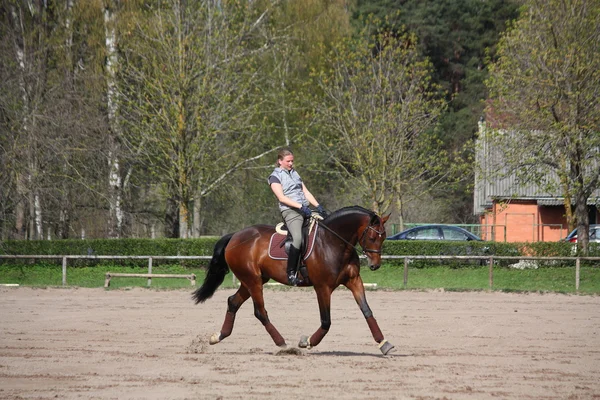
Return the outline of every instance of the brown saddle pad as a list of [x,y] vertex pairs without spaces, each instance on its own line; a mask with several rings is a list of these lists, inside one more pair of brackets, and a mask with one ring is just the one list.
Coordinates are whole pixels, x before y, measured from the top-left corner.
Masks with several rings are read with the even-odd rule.
[[[268,253],[271,258],[280,260],[284,260],[288,258],[285,249],[284,243],[287,238],[287,235],[282,235],[276,232],[271,237],[269,245],[269,249]],[[316,234],[319,224],[315,224],[312,230],[309,235],[305,253],[303,255],[303,259],[305,260],[309,257],[312,252],[314,245]]]

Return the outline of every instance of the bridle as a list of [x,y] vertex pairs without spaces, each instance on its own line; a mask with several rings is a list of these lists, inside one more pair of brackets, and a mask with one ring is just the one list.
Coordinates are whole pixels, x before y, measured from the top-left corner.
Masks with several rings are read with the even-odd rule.
[[[363,254],[370,253],[381,254],[382,252],[381,250],[365,248],[363,243],[366,233],[370,230],[376,233],[380,238],[385,232],[385,230],[378,231],[372,224],[373,218],[372,218],[368,226],[364,229],[362,234],[358,241],[358,243],[361,247]],[[356,246],[352,244],[342,237],[336,232],[324,224],[319,223],[319,225],[327,230],[332,233],[341,240],[348,245],[355,248],[356,251]]]
[[358,242],[363,250],[363,253],[366,254],[367,252],[372,253],[381,254],[382,252],[381,250],[371,249],[367,249],[361,241],[365,238],[367,231],[371,230],[377,234],[380,238],[385,232],[385,230],[380,231],[374,228],[372,224],[370,223],[368,227],[363,230],[363,233],[358,241]]

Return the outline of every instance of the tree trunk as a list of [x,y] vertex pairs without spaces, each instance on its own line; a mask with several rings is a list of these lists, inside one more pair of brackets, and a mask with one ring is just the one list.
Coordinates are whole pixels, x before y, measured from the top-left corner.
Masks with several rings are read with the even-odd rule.
[[189,208],[184,201],[180,201],[179,206],[179,238],[189,238]]
[[109,220],[108,233],[109,237],[117,238],[121,236],[123,225],[122,191],[120,163],[120,145],[119,141],[120,135],[120,128],[117,118],[118,105],[117,100],[117,87],[116,70],[118,65],[117,42],[115,20],[115,13],[110,4],[105,4],[104,9],[105,39],[106,51],[107,55],[106,60],[107,98],[108,119],[110,130],[108,144],[108,158],[109,174],[108,178]]
[[16,178],[16,182],[17,188],[16,192],[18,199],[15,208],[15,224],[14,235],[13,239],[20,240],[25,239],[26,235],[25,212],[25,201],[26,197],[25,188],[22,181],[22,176],[17,172]]
[[402,198],[398,195],[396,202],[396,207],[398,216],[399,230],[398,232],[402,232],[404,229],[403,210],[403,205]]
[[165,222],[164,233],[165,237],[170,238],[177,238],[179,235],[179,211],[177,205],[177,200],[172,196],[167,198],[166,202],[165,217]]
[[201,197],[200,193],[197,193],[194,199],[193,208],[193,218],[192,237],[197,238],[201,236],[202,223],[201,214],[201,207],[202,209],[201,201]]
[[587,204],[587,197],[582,193],[578,193],[576,198],[575,213],[577,221],[577,241],[578,247],[584,255],[588,256],[589,230],[589,216]]

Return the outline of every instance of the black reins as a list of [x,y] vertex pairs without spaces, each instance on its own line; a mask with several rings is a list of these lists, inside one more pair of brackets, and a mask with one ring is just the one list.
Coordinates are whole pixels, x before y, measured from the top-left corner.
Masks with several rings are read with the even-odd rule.
[[[364,229],[363,233],[359,239],[357,243],[361,246],[362,252],[365,256],[367,252],[372,253],[381,254],[382,252],[381,250],[373,249],[366,249],[362,242],[368,230],[372,230],[381,237],[384,231],[379,231],[373,227],[372,223],[374,217],[373,216],[368,226]],[[356,251],[356,246],[352,244],[342,237],[336,232],[331,229],[327,225],[320,223],[322,221],[317,221],[319,225],[327,230],[332,233],[341,240],[348,245],[355,248]]]

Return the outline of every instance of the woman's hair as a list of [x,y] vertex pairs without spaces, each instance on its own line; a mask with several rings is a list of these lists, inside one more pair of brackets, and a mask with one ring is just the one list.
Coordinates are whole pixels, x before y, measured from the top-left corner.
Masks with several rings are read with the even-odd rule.
[[[283,160],[286,156],[291,155],[293,155],[293,152],[288,148],[281,148],[278,153],[277,158],[278,156],[277,160],[279,161]],[[277,162],[277,165],[279,165],[279,162]]]

